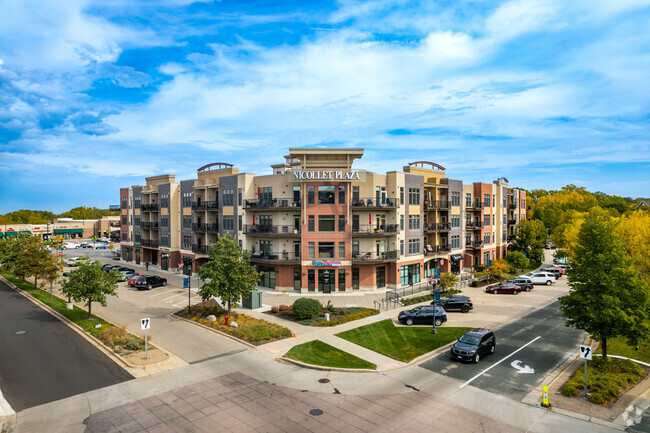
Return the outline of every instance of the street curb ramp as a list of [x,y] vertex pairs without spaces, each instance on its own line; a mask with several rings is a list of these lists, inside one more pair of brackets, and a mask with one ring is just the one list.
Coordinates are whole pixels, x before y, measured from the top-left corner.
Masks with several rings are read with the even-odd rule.
[[3,397],[1,390],[0,391],[0,433],[11,433],[14,431],[16,423],[16,413],[11,407],[8,403]]

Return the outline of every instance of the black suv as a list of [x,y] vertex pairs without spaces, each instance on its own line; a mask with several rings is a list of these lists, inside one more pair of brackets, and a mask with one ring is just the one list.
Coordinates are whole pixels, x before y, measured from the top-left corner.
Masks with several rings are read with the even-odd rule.
[[450,348],[450,354],[453,359],[469,361],[478,363],[481,356],[494,353],[496,344],[496,339],[493,331],[483,328],[476,328],[462,335],[455,344]]
[[167,280],[158,276],[147,276],[137,282],[136,282],[135,286],[137,290],[147,289],[150,290],[155,287],[164,286],[167,284]]
[[447,321],[447,316],[444,308],[438,306],[424,305],[408,310],[400,312],[398,316],[399,321],[409,326],[415,324],[421,324],[432,325],[433,321],[434,307],[435,309],[435,325],[438,326]]
[[508,281],[518,286],[524,291],[528,292],[534,288],[533,281],[529,278],[528,278],[519,277]]
[[437,304],[441,306],[447,311],[460,311],[466,313],[473,309],[473,304],[471,300],[468,296],[460,295],[453,295],[448,297],[441,297],[439,304],[434,300],[431,305]]

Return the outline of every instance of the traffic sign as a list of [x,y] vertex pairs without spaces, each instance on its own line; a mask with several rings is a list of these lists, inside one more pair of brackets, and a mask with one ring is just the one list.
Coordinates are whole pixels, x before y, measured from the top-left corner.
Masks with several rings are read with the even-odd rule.
[[580,345],[580,354],[579,352],[580,358],[582,358],[588,360],[592,360],[592,350],[590,346],[582,345]]
[[57,255],[60,256],[62,255],[62,251],[60,249],[58,252],[57,250]]
[[141,329],[144,330],[150,329],[151,325],[150,320],[150,318],[145,318],[141,319]]

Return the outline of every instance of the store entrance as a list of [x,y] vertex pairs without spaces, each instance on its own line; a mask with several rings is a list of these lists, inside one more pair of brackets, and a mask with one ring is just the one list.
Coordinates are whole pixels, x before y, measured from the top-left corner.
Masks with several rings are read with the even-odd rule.
[[169,254],[161,254],[161,269],[167,271],[169,270]]
[[325,269],[318,269],[318,277],[319,291],[325,293],[331,293],[334,289],[334,274],[333,270]]
[[140,265],[141,261],[141,249],[140,251],[139,249],[135,251],[135,258],[136,264]]

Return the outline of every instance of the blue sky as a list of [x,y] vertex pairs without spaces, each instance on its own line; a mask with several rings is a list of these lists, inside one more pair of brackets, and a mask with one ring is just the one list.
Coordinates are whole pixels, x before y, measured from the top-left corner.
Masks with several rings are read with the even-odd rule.
[[488,182],[505,175],[514,187],[556,189],[571,183],[596,191],[634,197],[650,195],[650,0],[589,1],[585,0],[441,1],[294,1],[74,0],[0,0],[0,214],[23,208],[59,212],[81,205],[103,207],[119,203],[119,187],[142,184],[146,176],[173,172],[179,180],[195,177],[196,169],[210,162],[230,162],[244,171],[267,175],[290,147],[363,147],[366,153],[357,167],[379,172],[398,170],[411,161],[428,160],[446,167],[449,178]]

